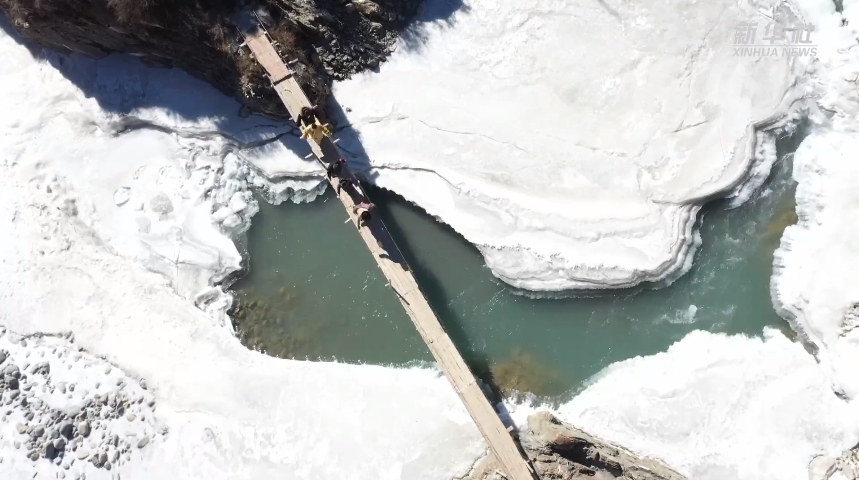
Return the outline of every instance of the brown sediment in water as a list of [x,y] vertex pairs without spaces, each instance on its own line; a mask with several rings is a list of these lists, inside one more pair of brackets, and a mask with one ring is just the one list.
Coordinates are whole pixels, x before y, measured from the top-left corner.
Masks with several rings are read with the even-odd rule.
[[[788,203],[783,203],[780,208],[781,212],[766,224],[766,229],[763,234],[763,239],[762,246],[766,249],[766,254],[763,258],[767,263],[772,263],[775,251],[778,247],[782,237],[787,227],[794,225],[798,222],[798,216],[796,212],[795,201]],[[780,332],[792,342],[799,342],[798,334],[785,322],[777,326]]]
[[795,225],[798,221],[798,217],[795,208],[791,207],[790,210],[785,211],[775,218],[767,225],[767,229],[765,233],[765,237],[770,238],[776,238],[780,239],[785,230],[788,226]]
[[315,331],[321,328],[319,322],[302,322],[297,314],[301,311],[299,298],[286,287],[281,287],[277,293],[263,296],[251,288],[245,289],[238,294],[239,305],[233,314],[237,335],[243,345],[251,349],[276,357],[289,359],[298,358],[308,358],[316,356],[315,347],[312,340],[316,337]]
[[759,258],[766,264],[771,264],[773,260],[775,252],[779,247],[781,239],[786,228],[796,224],[798,220],[794,202],[781,204],[777,210],[779,213],[766,223],[761,234],[760,250],[762,253]]
[[539,360],[531,353],[522,349],[515,349],[508,358],[493,363],[490,368],[493,382],[505,396],[516,393],[532,393],[538,395],[550,395],[556,393],[553,387],[558,384],[559,376],[555,370]]

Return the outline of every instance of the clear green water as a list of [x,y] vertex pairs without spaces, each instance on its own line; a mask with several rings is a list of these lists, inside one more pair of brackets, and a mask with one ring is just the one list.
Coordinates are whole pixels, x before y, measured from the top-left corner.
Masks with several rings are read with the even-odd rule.
[[[699,215],[701,242],[692,270],[668,287],[609,292],[598,296],[557,299],[535,299],[519,295],[491,275],[477,250],[456,233],[396,195],[379,189],[369,190],[383,218],[448,332],[478,375],[502,390],[518,390],[556,398],[581,386],[586,379],[614,361],[660,352],[693,330],[760,335],[765,325],[791,330],[773,310],[768,289],[774,253],[784,228],[795,221],[793,189],[789,161],[778,161],[767,182],[752,199],[739,208],[728,210],[723,202],[713,202]],[[247,345],[284,358],[335,359],[342,361],[382,364],[404,364],[432,359],[371,257],[338,200],[329,192],[310,204],[272,206],[262,201],[248,236],[249,273],[233,286],[242,305],[234,317],[241,340]],[[778,143],[780,155],[793,151],[798,140],[787,139]]]

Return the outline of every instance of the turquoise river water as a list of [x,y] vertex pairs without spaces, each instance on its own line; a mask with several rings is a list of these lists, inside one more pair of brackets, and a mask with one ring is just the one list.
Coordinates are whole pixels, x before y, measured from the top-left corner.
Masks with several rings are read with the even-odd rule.
[[[779,160],[766,183],[745,205],[729,210],[723,201],[711,202],[699,215],[701,242],[690,271],[666,288],[650,287],[557,299],[536,299],[523,296],[493,277],[476,249],[448,227],[395,194],[376,188],[369,190],[383,218],[448,332],[478,375],[504,392],[519,391],[557,399],[577,390],[585,380],[612,362],[662,351],[694,329],[759,336],[766,325],[790,331],[772,307],[769,290],[773,256],[784,227],[795,222],[793,184],[790,175],[790,155],[799,140],[789,137],[778,142]],[[262,202],[246,239],[249,256],[248,273],[232,286],[241,303],[233,318],[243,344],[278,357],[398,365],[431,360],[430,355],[366,249],[339,202],[329,190],[312,203],[272,205]]]

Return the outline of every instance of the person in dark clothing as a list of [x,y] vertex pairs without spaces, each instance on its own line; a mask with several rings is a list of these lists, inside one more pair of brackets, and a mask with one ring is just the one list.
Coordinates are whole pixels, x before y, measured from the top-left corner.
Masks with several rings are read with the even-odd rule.
[[346,178],[342,178],[338,183],[337,190],[337,194],[339,197],[341,190],[348,188],[352,186],[352,182],[350,179]]
[[342,172],[346,162],[344,158],[340,157],[337,161],[328,165],[327,170],[327,177],[330,179],[335,176],[339,177]]
[[364,210],[362,211],[361,211],[358,218],[359,222],[359,228],[367,225],[371,218],[371,214],[369,210]]
[[308,126],[314,124],[314,114],[310,107],[303,107],[298,117],[298,121],[299,125],[303,125]]

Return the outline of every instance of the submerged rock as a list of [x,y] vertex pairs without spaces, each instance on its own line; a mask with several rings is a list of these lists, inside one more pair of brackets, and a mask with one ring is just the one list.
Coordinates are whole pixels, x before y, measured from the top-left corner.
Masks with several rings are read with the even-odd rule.
[[[642,457],[620,447],[612,445],[559,420],[546,410],[530,415],[527,421],[528,429],[520,433],[520,442],[541,480],[605,480],[619,478],[630,480],[686,480],[683,476],[661,462],[646,457]],[[500,480],[504,478],[500,473],[501,469],[491,453],[479,461],[465,478],[469,480]]]

